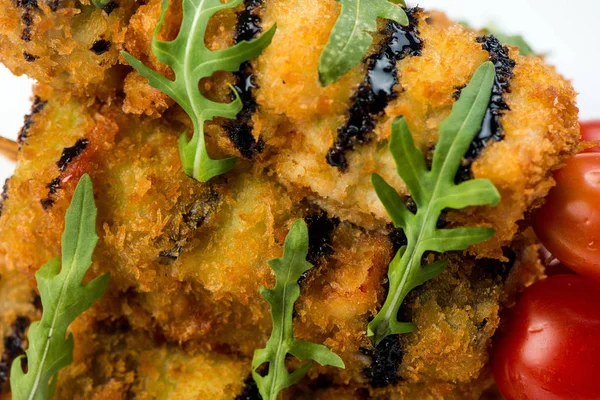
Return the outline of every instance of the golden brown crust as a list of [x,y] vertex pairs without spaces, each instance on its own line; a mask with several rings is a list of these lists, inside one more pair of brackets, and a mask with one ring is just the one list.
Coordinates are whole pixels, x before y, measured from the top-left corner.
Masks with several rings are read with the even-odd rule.
[[[111,272],[111,285],[106,295],[72,327],[76,337],[75,363],[62,373],[58,398],[155,398],[235,398],[250,372],[249,361],[255,349],[264,346],[271,328],[271,316],[258,288],[275,283],[266,261],[281,256],[283,241],[292,222],[320,208],[336,221],[326,244],[331,250],[301,283],[301,296],[295,308],[294,328],[298,338],[325,344],[342,357],[347,369],[314,367],[305,380],[285,393],[284,398],[387,398],[476,399],[493,384],[488,366],[491,339],[500,323],[500,313],[524,287],[543,276],[535,240],[527,230],[526,214],[540,203],[554,183],[550,173],[577,150],[579,132],[574,92],[569,83],[538,58],[520,56],[516,47],[509,50],[516,64],[506,100],[511,109],[501,118],[505,139],[491,143],[473,163],[474,177],[491,179],[503,196],[498,208],[479,208],[447,213],[450,224],[495,227],[495,238],[461,253],[449,253],[450,265],[444,273],[410,293],[401,310],[402,318],[417,323],[417,331],[391,340],[397,351],[386,368],[373,369],[376,355],[365,329],[386,296],[386,271],[395,251],[388,235],[390,222],[370,183],[371,172],[380,173],[404,195],[408,195],[386,146],[394,117],[405,116],[418,146],[427,154],[436,144],[440,122],[450,114],[456,89],[465,85],[480,64],[489,58],[474,33],[437,13],[416,13],[424,46],[420,55],[398,61],[398,95],[377,118],[369,143],[357,145],[348,155],[349,169],[344,173],[328,164],[325,157],[347,115],[352,97],[367,71],[361,62],[338,83],[322,89],[317,80],[317,63],[340,8],[336,0],[265,1],[263,26],[279,23],[274,41],[253,64],[258,111],[252,116],[253,138],[265,140],[264,152],[209,183],[199,183],[183,174],[177,146],[179,135],[191,128],[189,119],[173,101],[148,85],[146,79],[125,65],[117,51],[125,49],[160,73],[172,78],[172,72],[151,54],[151,39],[160,11],[160,0],[141,5],[126,2],[109,14],[85,4],[51,11],[45,3],[29,10],[34,20],[31,42],[20,43],[22,8],[7,0],[0,2],[0,61],[45,83],[34,89],[45,105],[32,116],[20,151],[17,171],[10,182],[0,221],[0,253],[6,253],[9,267],[30,277],[49,259],[59,254],[64,215],[80,175],[89,172],[94,182],[97,205],[99,242],[90,276]],[[214,50],[232,45],[236,12],[229,10],[214,17],[207,30],[207,46]],[[206,124],[208,151],[213,157],[239,154],[219,119]],[[219,101],[231,100],[232,73],[218,73],[200,83],[200,90]],[[166,40],[176,37],[182,12],[177,2],[169,11],[160,38]],[[109,52],[91,57],[88,43],[99,35],[112,42]],[[16,54],[23,49],[35,50],[40,58],[27,64]],[[79,149],[77,156],[58,165],[65,148]],[[383,36],[377,33],[370,54],[377,50]],[[377,381],[384,374],[392,383],[387,386]]]

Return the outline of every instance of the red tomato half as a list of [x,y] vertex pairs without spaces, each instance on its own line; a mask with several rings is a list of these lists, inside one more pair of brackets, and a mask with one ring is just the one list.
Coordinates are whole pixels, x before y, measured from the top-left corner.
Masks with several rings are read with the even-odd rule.
[[[581,126],[582,140],[585,141],[600,141],[600,121],[589,121],[587,122],[581,122]],[[600,145],[595,147],[585,150],[585,152],[600,152]]]
[[544,206],[534,215],[533,224],[536,233],[546,248],[559,260],[565,265],[579,274],[600,281],[600,152],[590,154],[581,154],[570,160],[564,168],[556,172],[555,177],[558,185],[552,189]]
[[510,313],[508,321],[501,334],[494,343],[493,370],[497,385],[507,400],[600,400],[600,291],[597,286],[575,275],[558,275],[536,283],[526,290]]

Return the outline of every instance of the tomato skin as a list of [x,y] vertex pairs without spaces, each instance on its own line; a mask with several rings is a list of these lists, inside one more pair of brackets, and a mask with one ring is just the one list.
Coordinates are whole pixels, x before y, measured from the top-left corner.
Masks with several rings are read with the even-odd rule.
[[[593,121],[581,122],[582,141],[600,141],[600,120],[596,120],[598,121]],[[600,145],[583,151],[586,153],[593,152],[600,152]]]
[[492,366],[495,379],[501,392],[507,400],[600,400],[600,291],[598,287],[582,278],[574,275],[558,275],[536,283],[526,290],[510,313],[508,321],[503,330],[502,334],[495,339]]
[[577,273],[600,282],[600,153],[579,154],[567,162],[565,167],[554,174],[558,185],[551,191],[543,207],[533,215],[533,227],[538,237],[551,254],[568,267]]

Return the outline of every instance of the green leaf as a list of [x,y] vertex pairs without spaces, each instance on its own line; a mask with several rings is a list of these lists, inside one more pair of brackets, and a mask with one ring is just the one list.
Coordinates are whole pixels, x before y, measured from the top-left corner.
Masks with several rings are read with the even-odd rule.
[[367,52],[373,41],[372,33],[377,30],[377,17],[385,18],[395,21],[403,26],[407,26],[409,22],[407,14],[401,7],[392,3],[399,3],[404,6],[404,1],[374,0],[336,0],[342,5],[341,12],[333,28],[328,41],[319,61],[319,81],[322,86],[327,86],[336,82],[345,74],[358,64]]
[[183,18],[179,34],[175,40],[167,42],[157,40],[157,36],[162,26],[168,7],[168,0],[163,0],[161,17],[155,30],[152,45],[153,53],[161,63],[169,65],[175,74],[175,81],[168,79],[152,70],[127,52],[122,53],[128,63],[149,80],[150,85],[164,92],[182,107],[191,119],[194,127],[192,138],[188,141],[186,132],[180,137],[179,148],[184,171],[194,179],[205,182],[232,169],[236,162],[235,158],[216,160],[210,158],[206,148],[204,133],[204,123],[218,117],[234,119],[242,109],[242,103],[237,92],[232,88],[237,97],[232,103],[220,103],[212,101],[203,96],[199,89],[199,80],[211,76],[218,71],[237,71],[242,63],[258,56],[271,42],[276,30],[275,25],[256,39],[251,41],[243,41],[227,49],[212,51],[206,47],[204,37],[209,19],[220,11],[237,7],[244,0],[234,0],[224,3],[220,0],[183,0]]
[[109,0],[92,0],[93,5],[97,8],[102,9],[111,1]]
[[[308,253],[308,229],[303,220],[297,220],[293,225],[285,240],[283,257],[269,261],[269,265],[276,274],[276,286],[272,289],[261,288],[261,293],[270,305],[273,324],[272,332],[265,348],[256,350],[252,363],[253,377],[256,382],[263,400],[275,400],[280,391],[298,382],[308,371],[314,361],[322,365],[330,365],[344,369],[344,364],[340,357],[323,345],[294,339],[293,335],[292,320],[294,305],[300,294],[299,277],[314,266],[305,260]],[[285,360],[289,353],[304,363],[290,374],[286,368]],[[268,363],[268,372],[264,377],[257,371],[264,363]]]
[[489,27],[490,28],[485,28],[485,31],[494,36],[502,43],[515,47],[519,47],[520,51],[520,54],[524,56],[535,55],[535,52],[525,39],[520,35],[507,35],[497,29]]
[[65,217],[65,228],[62,238],[62,265],[59,257],[52,259],[37,271],[36,278],[43,307],[43,314],[41,320],[31,324],[28,334],[29,347],[26,352],[27,364],[27,373],[23,372],[21,365],[21,356],[13,361],[10,378],[13,400],[47,400],[53,395],[59,370],[72,363],[73,341],[72,335],[67,335],[67,329],[74,319],[88,309],[104,292],[109,282],[109,275],[105,274],[84,285],[82,281],[92,262],[92,257],[98,238],[96,234],[96,209],[91,178],[86,174],[81,178]]
[[402,228],[407,238],[408,245],[401,249],[390,264],[388,269],[389,289],[387,298],[381,310],[368,326],[368,334],[377,345],[387,336],[392,334],[407,333],[415,329],[414,324],[397,321],[398,311],[407,294],[416,287],[440,274],[448,263],[442,260],[430,265],[422,265],[422,257],[427,250],[440,253],[463,250],[474,244],[487,240],[495,234],[493,229],[477,228],[437,229],[437,222],[444,209],[460,209],[471,206],[497,205],[500,200],[500,194],[489,180],[473,180],[456,185],[455,177],[465,154],[480,128],[489,103],[495,76],[495,67],[491,62],[487,62],[478,68],[469,85],[462,91],[460,99],[454,104],[451,114],[440,126],[440,134],[430,171],[420,150],[415,147],[412,135],[404,118],[396,119],[392,126],[392,136],[389,147],[397,165],[397,172],[407,186],[417,207],[416,214],[409,211],[396,191],[378,175],[373,175],[372,182],[377,194],[397,228]]

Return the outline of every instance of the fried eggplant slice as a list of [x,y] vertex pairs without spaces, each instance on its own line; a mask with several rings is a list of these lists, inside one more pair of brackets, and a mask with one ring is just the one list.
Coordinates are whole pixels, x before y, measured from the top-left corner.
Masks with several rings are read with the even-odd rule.
[[[402,309],[404,319],[415,321],[420,329],[402,337],[395,336],[375,350],[366,336],[366,326],[385,297],[387,266],[403,239],[398,232],[366,230],[323,211],[300,192],[289,191],[265,168],[246,162],[228,176],[207,184],[197,183],[182,172],[177,153],[177,137],[183,126],[174,118],[131,120],[117,105],[87,107],[73,96],[65,99],[47,87],[41,85],[35,90],[44,106],[30,118],[27,139],[22,143],[16,175],[9,181],[0,224],[0,243],[11,267],[31,275],[59,251],[63,216],[79,176],[89,172],[95,184],[100,240],[93,260],[92,275],[111,272],[111,285],[106,295],[89,312],[100,326],[110,327],[115,319],[123,319],[130,328],[173,345],[185,344],[185,349],[193,354],[211,351],[246,359],[267,340],[271,326],[269,309],[258,288],[275,283],[267,260],[281,256],[283,241],[292,222],[299,217],[307,221],[311,238],[309,258],[317,266],[303,277],[294,322],[296,337],[327,345],[344,359],[347,369],[313,368],[306,385],[326,378],[333,385],[361,388],[371,393],[448,393],[468,387],[479,393],[490,385],[487,369],[489,343],[499,323],[499,313],[507,299],[540,276],[536,246],[524,241],[506,249],[506,263],[493,259],[477,259],[465,253],[450,254],[450,265],[446,272],[413,292]],[[104,333],[99,332],[93,340],[103,341]]]

